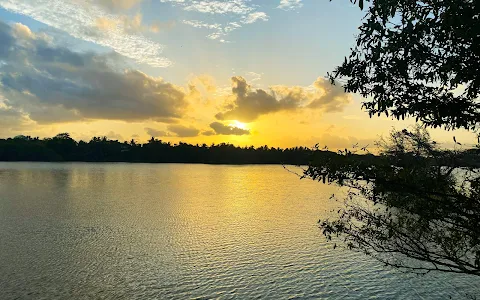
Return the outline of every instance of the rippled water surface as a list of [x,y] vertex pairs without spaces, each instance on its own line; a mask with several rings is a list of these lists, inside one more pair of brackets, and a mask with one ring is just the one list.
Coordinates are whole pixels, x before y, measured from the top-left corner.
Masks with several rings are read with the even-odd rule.
[[414,276],[387,269],[362,255],[336,249],[325,243],[316,224],[319,218],[327,217],[335,204],[329,198],[336,188],[305,180],[300,180],[280,166],[219,166],[197,165],[0,163],[0,299],[149,299],[230,298],[245,299],[258,298],[285,299],[289,298],[336,299],[463,299],[480,294],[479,280],[475,278],[445,275]]

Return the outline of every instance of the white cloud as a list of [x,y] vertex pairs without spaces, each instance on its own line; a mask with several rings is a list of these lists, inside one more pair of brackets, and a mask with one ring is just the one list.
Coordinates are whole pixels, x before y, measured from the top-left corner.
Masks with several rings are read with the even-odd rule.
[[209,0],[205,0],[201,1],[197,0],[159,0],[163,3],[168,3],[177,4],[183,6],[185,10],[189,11],[193,11],[201,13],[218,14],[232,14],[245,15],[252,12],[256,9],[253,5],[248,5],[249,1],[245,0],[229,0],[225,1]]
[[196,28],[205,28],[215,30],[221,30],[222,28],[221,24],[215,23],[212,24],[197,20],[183,20],[183,23],[187,25],[189,25]]
[[79,5],[77,1],[73,0],[26,0],[22,1],[14,0],[0,0],[0,6],[12,12],[28,16],[53,28],[64,31],[74,37],[110,48],[119,53],[140,63],[147,64],[156,67],[169,67],[172,63],[170,60],[161,56],[164,46],[147,38],[140,33],[126,30],[120,26],[113,26],[106,32],[99,31],[96,25],[97,20],[104,18],[109,19],[113,19],[117,16],[109,13],[101,7],[93,4],[83,5]]
[[240,24],[236,22],[231,22],[224,26],[218,23],[208,23],[198,20],[183,20],[182,22],[187,25],[197,28],[202,28],[206,29],[213,30],[213,32],[207,35],[207,38],[214,40],[218,40],[223,43],[229,43],[224,39],[219,38],[224,37],[234,30],[241,28]]
[[218,14],[230,14],[230,13],[242,15],[246,14],[254,10],[254,8],[246,4],[245,1],[239,0],[235,0],[231,1],[192,1],[189,5],[185,6],[185,10],[190,11],[195,11],[203,13]]
[[260,73],[252,72],[251,71],[246,73],[245,72],[246,78],[247,80],[252,82],[261,80],[263,72],[261,75]]
[[183,7],[184,10],[203,14],[220,15],[227,16],[232,20],[226,24],[212,23],[214,24],[196,20],[186,20],[182,23],[198,28],[204,28],[214,31],[209,34],[206,37],[213,40],[217,40],[223,43],[230,42],[222,38],[226,36],[231,32],[243,26],[240,24],[251,24],[260,21],[268,21],[269,17],[265,12],[256,11],[258,6],[251,4],[249,0],[228,0],[224,1],[212,0],[159,0],[163,3],[169,3]]
[[276,7],[285,10],[293,10],[299,8],[301,8],[303,5],[302,0],[281,0],[279,5],[280,6]]
[[246,16],[242,21],[242,23],[247,24],[251,24],[256,22],[260,20],[263,21],[268,21],[269,18],[268,15],[263,12],[255,12]]

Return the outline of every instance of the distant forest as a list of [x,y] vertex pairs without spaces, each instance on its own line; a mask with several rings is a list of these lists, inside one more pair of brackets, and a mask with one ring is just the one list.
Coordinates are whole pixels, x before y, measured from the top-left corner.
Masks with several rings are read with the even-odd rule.
[[[77,142],[67,133],[61,133],[52,138],[41,138],[20,135],[13,138],[0,139],[0,161],[83,162],[121,162],[166,163],[194,163],[217,164],[274,164],[297,165],[308,165],[314,161],[338,158],[346,153],[303,147],[283,148],[277,148],[265,146],[257,147],[240,147],[225,143],[206,145],[194,145],[182,142],[175,144],[152,138],[146,143],[138,143],[133,140],[129,142],[122,142],[104,137],[93,137],[89,142],[81,141]],[[462,161],[470,163],[480,164],[478,149],[472,149],[462,152]],[[370,161],[380,158],[371,154],[353,155],[362,161]]]
[[[13,138],[0,139],[0,161],[40,161],[55,162],[66,161],[89,162],[134,162],[157,163],[195,163],[218,164],[275,164],[304,165],[308,164],[314,151],[305,147],[297,147],[284,149],[265,146],[259,147],[239,147],[226,143],[207,145],[193,145],[181,142],[177,144],[162,141],[152,137],[147,143],[138,143],[133,140],[129,142],[122,142],[104,137],[93,137],[89,142],[81,141],[77,142],[67,133],[61,133],[54,137],[41,139],[37,137],[23,136],[17,136]],[[333,151],[330,155],[336,155]]]

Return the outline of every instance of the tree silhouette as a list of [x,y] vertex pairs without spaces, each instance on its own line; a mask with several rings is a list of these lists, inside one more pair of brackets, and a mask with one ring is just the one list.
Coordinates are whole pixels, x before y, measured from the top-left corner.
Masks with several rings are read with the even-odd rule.
[[[239,147],[226,143],[207,145],[193,145],[182,142],[173,145],[169,142],[164,142],[153,137],[143,144],[133,140],[129,142],[120,142],[116,140],[111,140],[106,137],[92,137],[89,142],[81,141],[77,142],[67,133],[61,133],[52,138],[39,139],[38,137],[32,138],[28,136],[18,136],[14,138],[0,139],[0,161],[74,161],[97,162],[138,162],[161,163],[200,163],[223,164],[275,164],[304,165],[308,164],[314,151],[308,148],[300,147],[282,149],[263,146],[256,148],[252,146],[248,147]],[[337,155],[330,151],[330,155]]]
[[[431,0],[420,1],[406,0],[375,0],[368,6],[365,18],[350,54],[340,66],[330,75],[331,82],[346,77],[345,91],[360,94],[371,99],[364,102],[363,106],[369,112],[370,116],[383,114],[395,116],[397,119],[412,116],[429,126],[435,127],[442,126],[448,129],[461,128],[474,130],[478,129],[480,118],[480,103],[478,99],[480,88],[480,46],[478,34],[480,26],[480,2],[472,0],[451,0],[447,1]],[[363,10],[363,0],[359,0],[358,4]]]
[[479,164],[480,158],[479,150],[475,156],[476,166],[461,161],[462,157],[458,151],[440,151],[430,138],[425,128],[418,126],[412,130],[393,131],[387,141],[382,141],[379,145],[382,150],[378,158],[374,160],[358,160],[352,151],[345,151],[339,156],[328,159],[323,156],[309,166],[304,175],[313,179],[331,183],[335,183],[348,188],[347,196],[344,200],[345,206],[338,211],[338,217],[333,220],[320,220],[320,225],[327,240],[343,240],[348,248],[361,251],[388,265],[418,272],[440,271],[471,274],[480,276],[480,190]]
[[[477,36],[480,25],[480,1],[458,0],[445,1],[375,0],[368,3],[367,12],[351,53],[339,67],[329,76],[332,83],[343,82],[346,91],[358,93],[366,98],[363,106],[371,116],[385,114],[400,119],[411,116],[422,122],[412,130],[393,131],[388,140],[380,142],[381,155],[375,159],[356,160],[357,150],[346,150],[333,157],[320,156],[304,171],[304,177],[348,187],[348,196],[343,198],[345,205],[333,220],[320,220],[319,224],[328,240],[343,240],[348,248],[363,252],[388,265],[418,272],[439,271],[480,275],[480,176],[478,171],[480,160],[480,135],[478,148],[465,151],[441,151],[436,143],[430,139],[425,127],[462,128],[478,133],[480,118],[479,92],[480,88],[480,41]],[[358,0],[359,9],[364,9],[364,0]]]

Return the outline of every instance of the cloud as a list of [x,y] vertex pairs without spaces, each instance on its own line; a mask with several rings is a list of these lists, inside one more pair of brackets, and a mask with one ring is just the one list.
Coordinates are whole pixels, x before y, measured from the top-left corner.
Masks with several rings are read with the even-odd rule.
[[0,21],[0,61],[4,61],[0,68],[0,89],[5,99],[5,105],[20,110],[29,115],[31,119],[41,123],[64,122],[86,119],[109,119],[130,121],[151,120],[166,122],[182,117],[188,106],[185,90],[159,78],[152,77],[136,70],[117,71],[111,67],[112,61],[117,62],[118,57],[91,53],[77,53],[61,47],[56,47],[43,38],[32,38],[26,43],[15,35],[15,28],[24,28],[17,26],[13,28]]
[[244,122],[251,122],[257,119],[261,115],[268,114],[280,111],[291,111],[308,108],[313,109],[321,109],[326,112],[341,111],[350,101],[349,95],[344,93],[340,86],[331,86],[328,81],[322,78],[318,78],[311,87],[306,88],[297,86],[290,87],[286,86],[272,86],[268,92],[262,89],[252,89],[243,77],[237,76],[232,78],[232,92],[234,100],[226,105],[226,111],[218,113],[215,117],[220,120],[236,120]]
[[142,21],[143,17],[141,13],[137,13],[136,15],[132,16],[123,15],[119,16],[111,17],[102,17],[96,20],[95,25],[99,30],[105,33],[109,33],[119,29],[123,30],[125,34],[137,34],[145,32],[151,32],[158,33],[160,30],[173,27],[176,22],[155,22],[150,25],[144,25]]
[[142,15],[138,12],[135,16],[131,17],[127,16],[123,16],[120,18],[120,22],[122,23],[124,30],[127,34],[133,34],[141,32],[148,30],[148,27],[143,26],[142,23]]
[[114,0],[100,2],[94,1],[81,4],[74,0],[26,0],[22,1],[12,0],[0,0],[0,6],[14,13],[25,15],[54,28],[63,31],[76,38],[110,48],[119,53],[140,63],[147,64],[154,67],[167,67],[173,64],[170,60],[161,56],[164,46],[149,39],[139,32],[130,31],[123,26],[113,26],[107,31],[98,29],[98,20],[116,18],[104,8],[105,4],[111,3],[112,5],[116,4],[120,6],[140,2],[129,0]]
[[252,6],[247,4],[249,1],[241,0],[237,0],[217,1],[213,0],[203,1],[193,0],[179,1],[175,0],[171,1],[167,0],[161,0],[161,2],[171,2],[182,3],[186,11],[193,11],[202,13],[215,14],[233,14],[244,15],[250,13],[256,9]]
[[7,105],[6,100],[0,92],[0,135],[5,136],[16,134],[27,129],[31,129],[32,125],[36,124],[30,120],[28,116],[20,110]]
[[12,27],[13,35],[17,37],[25,39],[29,39],[34,38],[34,35],[28,26],[26,26],[20,23],[16,23],[12,25]]
[[225,26],[218,23],[208,23],[203,21],[197,20],[183,20],[182,23],[191,26],[195,28],[200,28],[212,30],[213,32],[207,35],[207,38],[214,40],[218,40],[221,42],[227,42],[218,38],[227,36],[231,32],[237,29],[243,27],[237,22],[231,22],[226,24]]
[[173,28],[176,24],[176,22],[171,20],[171,21],[162,22],[160,21],[156,21],[149,25],[149,31],[155,33],[157,33],[163,30],[165,30]]
[[260,20],[263,21],[268,21],[269,19],[268,15],[266,13],[262,12],[255,12],[250,14],[249,14],[241,21],[245,24],[251,24],[256,22]]
[[189,127],[178,124],[172,124],[174,125],[169,125],[167,128],[169,131],[174,133],[179,137],[194,137],[199,135],[200,131],[194,127],[191,126]]
[[215,83],[215,81],[213,77],[206,74],[201,74],[203,75],[194,76],[189,82],[190,85],[197,86],[202,86],[205,90],[208,93],[214,94],[217,90],[217,87]]
[[221,1],[211,0],[207,1],[191,0],[159,0],[163,3],[169,3],[183,7],[184,10],[189,11],[206,14],[228,16],[231,21],[223,24],[217,23],[209,23],[197,20],[184,20],[183,23],[197,28],[202,28],[211,30],[212,32],[205,37],[224,43],[230,42],[222,38],[226,36],[231,32],[243,26],[240,24],[251,24],[260,21],[268,21],[269,17],[265,12],[256,11],[257,5],[250,4],[250,0],[229,0]]
[[308,105],[309,108],[320,108],[327,112],[333,112],[342,111],[345,106],[350,103],[350,99],[344,91],[343,87],[337,83],[336,85],[332,85],[329,81],[320,77],[313,83],[313,87],[317,90],[318,96],[315,97]]
[[27,116],[20,111],[13,108],[4,106],[0,106],[0,127],[1,129],[10,128],[20,128],[32,121],[30,121]]
[[170,135],[165,131],[159,130],[158,130],[151,128],[146,127],[145,130],[148,135],[152,137],[165,137]]
[[204,28],[216,30],[221,30],[221,24],[215,23],[214,24],[208,23],[198,20],[183,20],[182,22],[187,25],[189,25],[196,28]]
[[301,8],[303,5],[302,0],[281,0],[279,5],[277,8],[285,10],[293,10],[299,8]]
[[211,130],[207,130],[207,131],[202,132],[202,135],[207,136],[211,136],[216,135],[215,131]]
[[141,0],[92,0],[91,2],[95,3],[95,2],[102,6],[114,11],[119,10],[126,10],[130,9],[143,1]]
[[[216,134],[221,135],[249,135],[250,131],[249,130],[236,127],[232,126],[228,126],[223,124],[219,122],[214,122],[210,124],[210,126],[214,131]],[[208,134],[202,133],[205,135],[212,135],[211,132],[207,131]]]
[[261,80],[263,73],[259,74],[261,73],[251,72],[247,72],[245,77],[248,77],[248,80],[251,81],[257,81]]

